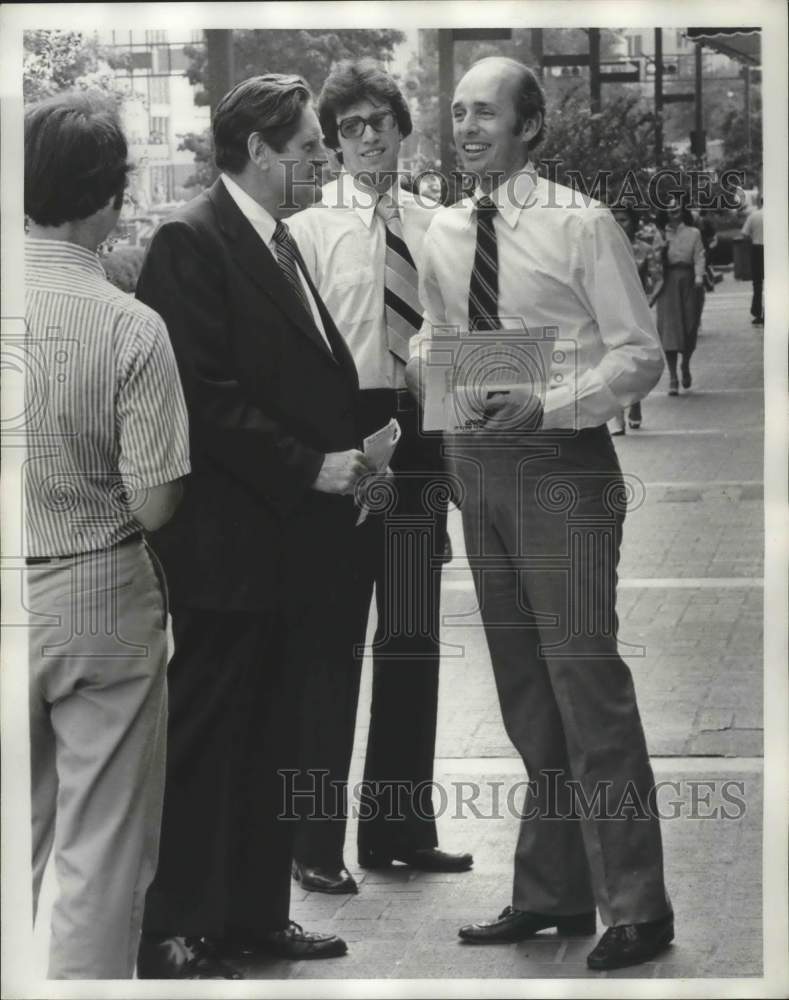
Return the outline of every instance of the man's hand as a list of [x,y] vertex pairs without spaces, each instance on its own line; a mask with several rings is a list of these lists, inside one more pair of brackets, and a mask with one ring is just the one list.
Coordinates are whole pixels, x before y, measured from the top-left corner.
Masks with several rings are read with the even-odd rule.
[[361,451],[353,449],[344,452],[328,453],[325,457],[322,467],[312,486],[316,491],[345,495],[352,495],[355,491],[357,483],[362,476],[374,471]]
[[483,427],[484,431],[503,433],[520,433],[538,430],[542,424],[543,410],[540,399],[526,387],[515,387],[508,390],[489,391],[483,415],[485,421]]

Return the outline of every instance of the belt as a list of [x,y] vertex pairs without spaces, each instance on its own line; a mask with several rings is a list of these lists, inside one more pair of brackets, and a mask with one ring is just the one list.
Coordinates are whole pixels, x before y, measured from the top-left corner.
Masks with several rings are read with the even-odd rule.
[[137,531],[107,549],[90,550],[83,552],[51,557],[26,557],[25,561],[26,565],[30,566],[48,564],[65,560],[80,558],[92,555],[98,552],[107,551],[113,548],[119,548],[142,539],[143,535],[141,531]]
[[378,399],[386,402],[393,401],[396,412],[416,411],[417,407],[417,403],[414,397],[408,389],[376,388],[372,388],[360,390],[361,396],[373,400]]

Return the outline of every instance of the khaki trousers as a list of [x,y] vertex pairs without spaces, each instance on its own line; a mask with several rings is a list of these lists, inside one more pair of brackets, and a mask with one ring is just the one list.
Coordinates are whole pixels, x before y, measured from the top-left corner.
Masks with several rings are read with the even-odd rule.
[[58,891],[52,914],[49,979],[130,978],[134,972],[146,890],[153,877],[157,861],[164,780],[166,725],[166,608],[160,579],[145,544],[139,540],[109,550],[28,567],[28,606],[30,613],[30,732],[31,744],[34,913],[46,864],[53,847]]

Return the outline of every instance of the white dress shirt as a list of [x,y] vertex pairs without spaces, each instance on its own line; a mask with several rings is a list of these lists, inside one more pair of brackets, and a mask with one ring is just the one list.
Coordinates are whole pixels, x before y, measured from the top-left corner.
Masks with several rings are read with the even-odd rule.
[[[338,179],[323,187],[322,202],[295,215],[289,220],[289,226],[322,298],[353,355],[362,389],[405,387],[404,364],[388,350],[384,298],[386,234],[384,221],[375,211],[378,193],[357,184],[351,174],[343,170]],[[422,240],[439,206],[431,198],[413,195],[394,184],[387,193],[397,201],[404,238],[418,271],[422,257]]]
[[[243,214],[251,224],[273,256],[277,260],[276,244],[273,237],[276,226],[276,221],[265,208],[258,203],[224,172],[221,177],[229,194]],[[297,264],[297,269],[301,283],[306,295],[315,324],[330,351],[332,350],[314,297]],[[290,224],[288,220],[287,225],[290,230]]]
[[753,245],[763,245],[763,209],[757,208],[748,215],[743,226],[741,231],[743,235],[751,239]]
[[[493,191],[490,196],[500,210],[494,219],[498,250],[499,316],[507,327],[507,319],[522,320],[528,329],[557,327],[562,350],[553,352],[544,405],[545,429],[598,427],[626,407],[643,398],[658,381],[664,365],[661,346],[626,235],[606,208],[570,189],[544,180],[530,164]],[[476,245],[476,216],[471,198],[438,211],[424,240],[419,294],[425,307],[423,327],[410,343],[413,357],[436,324],[468,331],[468,296]]]

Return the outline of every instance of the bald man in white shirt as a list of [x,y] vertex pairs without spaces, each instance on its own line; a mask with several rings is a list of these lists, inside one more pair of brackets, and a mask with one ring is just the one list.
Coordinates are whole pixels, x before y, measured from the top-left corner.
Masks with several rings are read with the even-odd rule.
[[[654,804],[654,782],[630,672],[617,651],[615,601],[616,573],[624,514],[625,486],[605,421],[646,396],[663,372],[661,348],[627,240],[607,209],[537,175],[529,156],[543,134],[545,98],[535,74],[513,59],[491,58],[477,62],[458,84],[452,106],[454,138],[463,168],[477,178],[474,196],[438,213],[424,241],[421,295],[427,313],[407,371],[415,392],[422,391],[431,348],[449,329],[474,330],[474,343],[507,339],[502,329],[518,329],[516,346],[540,353],[532,338],[547,340],[545,384],[517,385],[504,392],[485,388],[468,397],[479,430],[446,438],[467,492],[462,506],[467,551],[486,631],[505,727],[526,765],[530,781],[516,852],[512,903],[496,919],[460,928],[461,940],[478,944],[525,939],[548,927],[566,935],[594,934],[596,908],[609,928],[586,960],[596,970],[642,963],[662,951],[673,938],[673,912],[664,886],[661,835]],[[629,795],[636,808],[621,808]]]

